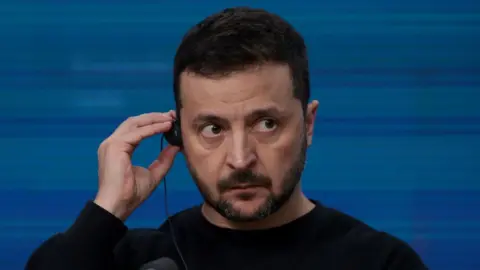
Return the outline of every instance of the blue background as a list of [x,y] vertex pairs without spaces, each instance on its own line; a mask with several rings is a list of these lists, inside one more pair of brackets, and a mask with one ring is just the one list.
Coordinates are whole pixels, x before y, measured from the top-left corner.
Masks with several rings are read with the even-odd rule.
[[[391,233],[410,243],[422,256],[431,269],[480,269],[480,53],[480,2],[473,0],[442,1],[412,0],[397,1],[351,0],[302,1],[298,2],[266,0],[253,6],[267,8],[291,21],[305,37],[309,49],[312,81],[312,97],[320,101],[317,127],[303,180],[305,191],[312,197],[363,220],[374,227]],[[65,230],[72,222],[87,200],[94,196],[97,185],[96,151],[99,144],[125,117],[151,111],[165,111],[174,108],[171,71],[174,53],[184,32],[202,18],[225,7],[251,4],[255,1],[86,1],[46,1],[0,1],[0,264],[2,269],[21,269],[33,249],[54,233]],[[169,204],[171,213],[200,202],[200,197],[185,168],[184,160],[179,156],[169,176]],[[128,221],[129,227],[157,226],[164,220],[163,193],[160,188]],[[133,157],[136,163],[146,165],[159,153],[159,137],[145,140]]]

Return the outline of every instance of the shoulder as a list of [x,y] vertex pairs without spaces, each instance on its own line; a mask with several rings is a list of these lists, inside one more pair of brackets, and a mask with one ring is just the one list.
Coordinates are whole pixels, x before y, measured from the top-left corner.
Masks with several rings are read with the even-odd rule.
[[143,245],[147,242],[152,241],[149,239],[154,239],[158,240],[160,238],[167,240],[171,238],[171,233],[172,227],[176,229],[184,227],[194,223],[200,214],[200,206],[195,206],[190,208],[186,209],[172,215],[163,222],[159,227],[155,228],[137,228],[128,230],[128,231],[123,241],[133,245],[139,244]]
[[397,237],[384,231],[380,231],[353,217],[332,208],[323,207],[322,221],[326,222],[322,231],[329,232],[331,241],[342,247],[343,250],[353,258],[360,260],[376,261],[382,269],[399,270],[420,270],[427,269],[420,257],[417,253],[409,244]]
[[[170,216],[169,220],[176,225],[174,227],[181,226],[179,227],[191,225],[192,222],[198,222],[202,217],[201,210],[201,206],[199,205],[195,205],[197,206],[194,206],[176,213]],[[160,227],[160,230],[167,230],[168,218],[165,223]]]
[[[157,228],[139,228],[129,229],[125,236],[117,246],[115,250],[116,264],[118,265],[131,266],[132,269],[160,257],[165,257],[176,258],[177,256],[172,236],[171,230],[173,227],[175,231],[189,223],[196,213],[198,207],[193,207],[182,211],[173,215]],[[175,232],[176,241],[181,241],[182,236]]]

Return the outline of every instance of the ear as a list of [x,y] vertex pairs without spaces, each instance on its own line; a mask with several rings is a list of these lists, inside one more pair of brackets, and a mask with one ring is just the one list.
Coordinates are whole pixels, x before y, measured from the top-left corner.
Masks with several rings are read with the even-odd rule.
[[312,142],[314,130],[314,126],[316,117],[317,109],[319,105],[319,103],[317,100],[313,100],[312,102],[308,104],[306,112],[305,120],[307,141],[307,145],[310,146]]

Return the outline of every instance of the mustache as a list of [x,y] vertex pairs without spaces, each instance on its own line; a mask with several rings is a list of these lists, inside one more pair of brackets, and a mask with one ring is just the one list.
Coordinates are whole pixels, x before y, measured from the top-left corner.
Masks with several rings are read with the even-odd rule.
[[226,178],[220,180],[217,186],[219,191],[222,193],[240,186],[258,186],[267,188],[271,187],[271,179],[263,175],[255,173],[251,170],[240,170],[238,171],[234,171],[231,175]]

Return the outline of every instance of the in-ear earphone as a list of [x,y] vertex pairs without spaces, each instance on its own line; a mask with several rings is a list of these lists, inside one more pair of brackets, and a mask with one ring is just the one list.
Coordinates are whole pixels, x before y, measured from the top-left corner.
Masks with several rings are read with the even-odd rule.
[[170,130],[164,133],[164,136],[167,142],[171,145],[177,146],[180,147],[182,146],[182,140],[181,133],[180,124],[178,120],[176,120],[172,122],[172,126]]

